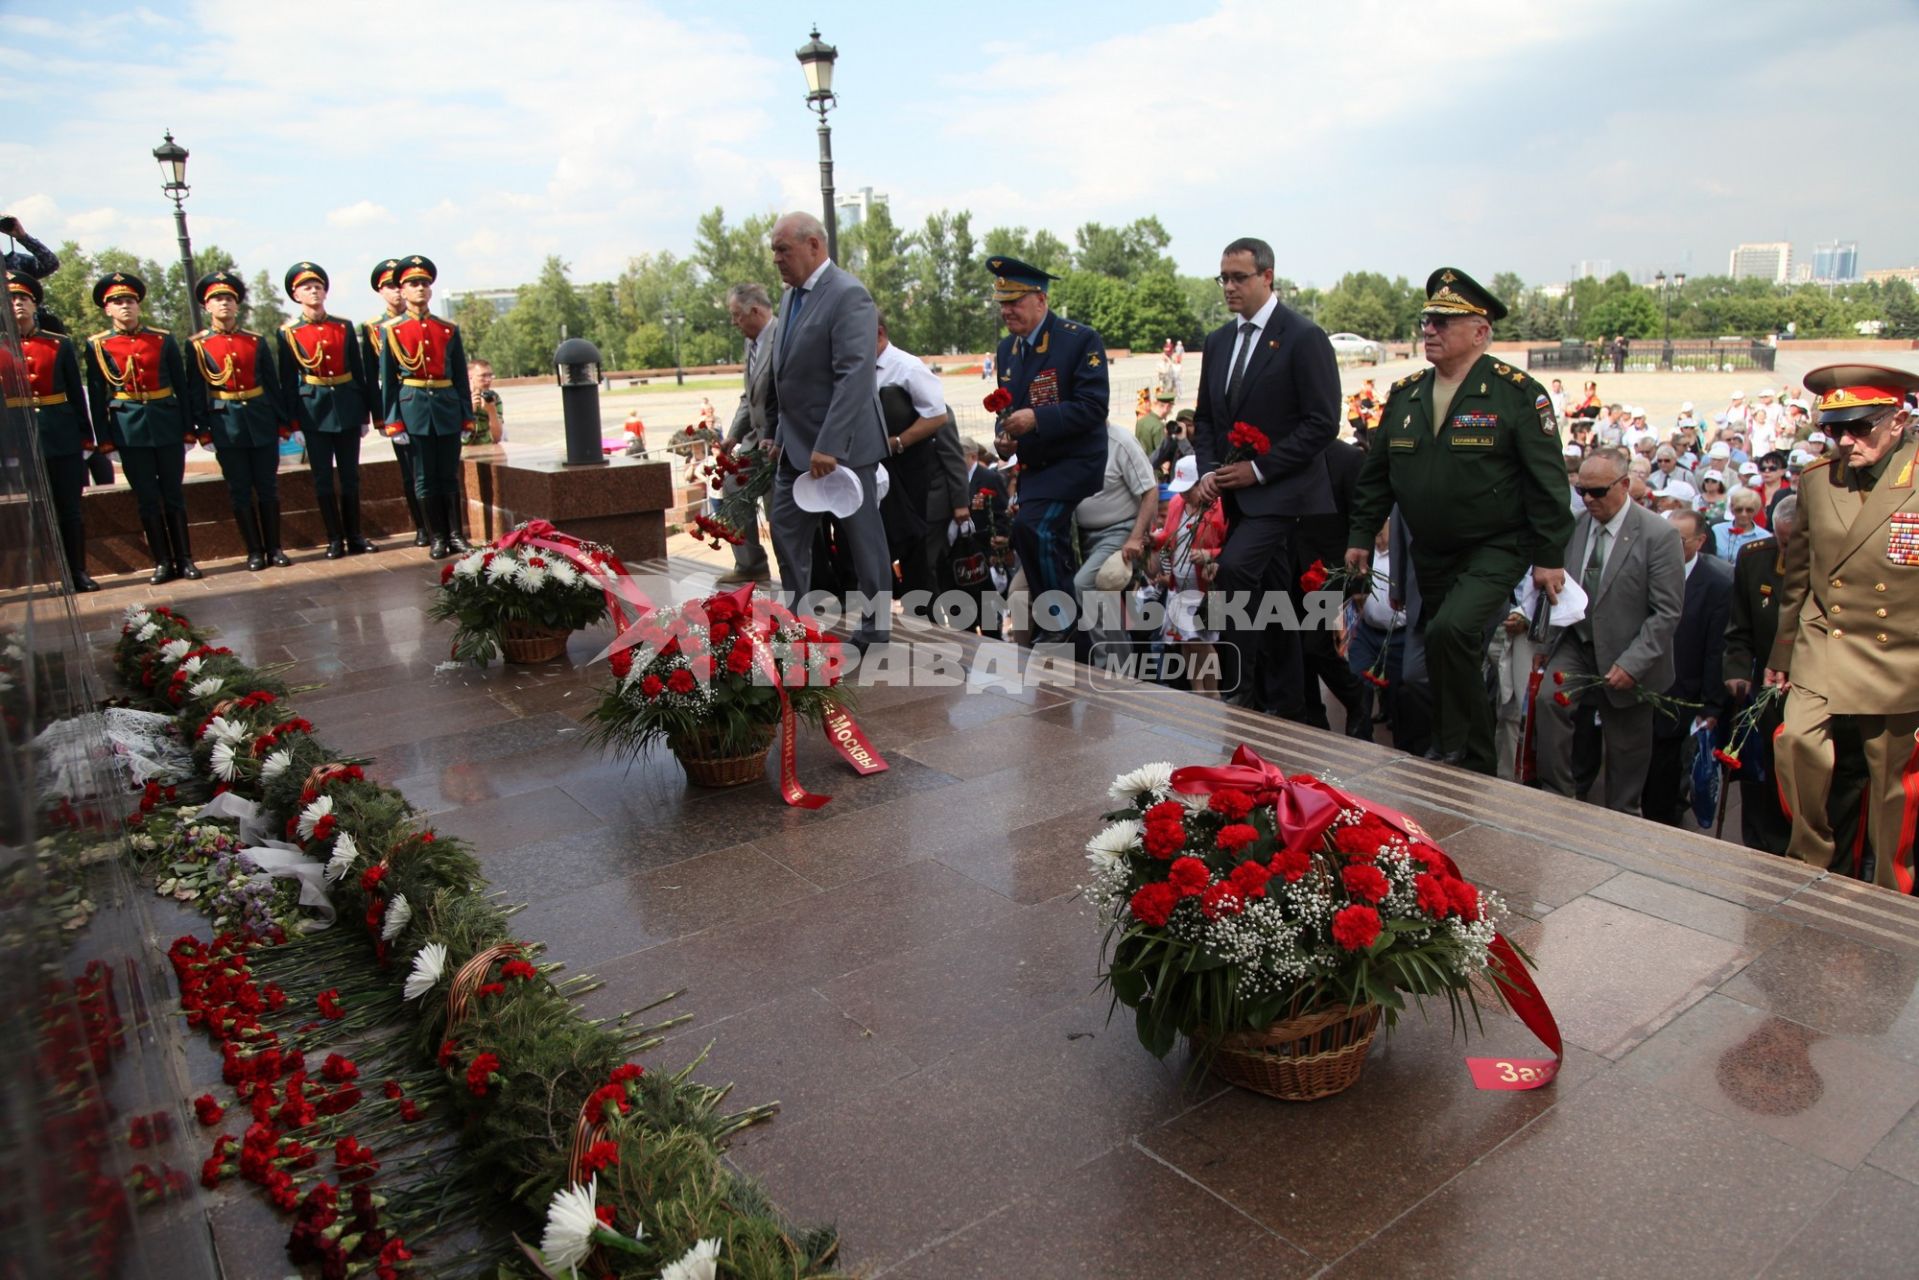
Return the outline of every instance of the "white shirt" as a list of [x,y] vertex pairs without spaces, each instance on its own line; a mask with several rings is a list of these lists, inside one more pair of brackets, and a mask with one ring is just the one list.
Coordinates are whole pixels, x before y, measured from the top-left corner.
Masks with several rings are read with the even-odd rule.
[[1231,377],[1231,371],[1238,365],[1242,348],[1247,350],[1246,360],[1250,362],[1250,348],[1257,345],[1278,306],[1278,298],[1276,293],[1269,296],[1266,302],[1249,320],[1256,327],[1252,335],[1245,335],[1242,326],[1249,318],[1236,315],[1232,321],[1234,328],[1234,339],[1220,384],[1222,391]]
[[1689,581],[1690,576],[1700,556],[1696,554],[1684,562],[1682,580]]
[[1130,429],[1107,423],[1108,448],[1103,483],[1099,492],[1081,501],[1075,512],[1076,524],[1084,529],[1103,529],[1137,519],[1141,497],[1158,489],[1149,460]]
[[1366,623],[1380,630],[1405,627],[1406,615],[1404,609],[1394,610],[1391,605],[1391,560],[1388,552],[1382,551],[1375,555],[1372,566],[1373,578],[1372,589],[1362,607],[1361,616]]
[[876,389],[899,385],[908,391],[917,415],[921,418],[944,418],[947,410],[939,377],[919,358],[889,341],[876,358]]

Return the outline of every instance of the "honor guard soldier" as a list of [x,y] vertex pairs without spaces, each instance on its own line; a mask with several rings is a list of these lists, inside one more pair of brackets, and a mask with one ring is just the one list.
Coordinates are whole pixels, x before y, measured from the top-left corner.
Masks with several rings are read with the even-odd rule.
[[300,308],[299,316],[282,324],[279,333],[279,369],[288,404],[304,436],[314,489],[327,537],[326,559],[375,550],[361,529],[359,449],[378,402],[363,357],[362,335],[350,321],[326,313],[326,303],[330,282],[324,267],[303,261],[286,270],[285,290]]
[[1376,533],[1396,503],[1412,539],[1412,565],[1422,603],[1420,620],[1435,704],[1433,758],[1491,775],[1495,770],[1495,717],[1482,672],[1487,634],[1529,564],[1538,587],[1556,600],[1573,523],[1556,418],[1544,386],[1488,354],[1492,323],[1507,315],[1505,305],[1463,272],[1442,267],[1427,280],[1427,302],[1420,319],[1426,357],[1434,366],[1393,383],[1354,491],[1345,566],[1364,590]]
[[29,409],[35,421],[37,442],[48,482],[66,564],[67,583],[74,592],[96,592],[100,587],[86,572],[85,541],[82,495],[86,480],[86,457],[96,448],[76,351],[70,338],[38,329],[37,318],[45,298],[40,280],[20,272],[7,271],[6,281],[25,363],[24,376],[6,389],[8,407]]
[[[385,324],[403,315],[405,310],[398,279],[400,262],[398,258],[387,258],[374,267],[370,279],[371,286],[382,299],[383,313],[361,326],[364,342],[362,357],[372,396],[370,407],[377,425],[382,425],[385,400],[382,360],[385,343],[383,328]],[[404,497],[414,529],[414,546],[427,547],[430,540],[424,515],[416,490],[415,467],[416,452],[405,435],[392,437]]]
[[87,340],[87,395],[96,441],[118,450],[156,566],[150,582],[157,586],[181,577],[196,580],[204,576],[192,559],[183,489],[185,450],[193,429],[191,411],[184,398],[191,388],[178,345],[172,335],[141,324],[141,305],[148,288],[132,273],[114,272],[97,281],[91,294],[111,326]]
[[1797,530],[1785,546],[1778,599],[1778,630],[1764,679],[1789,690],[1774,757],[1793,826],[1788,852],[1822,870],[1832,865],[1836,845],[1828,811],[1838,733],[1849,728],[1862,746],[1869,776],[1864,805],[1878,884],[1908,895],[1915,893],[1914,841],[1919,822],[1919,550],[1919,488],[1914,487],[1919,441],[1908,436],[1907,396],[1919,390],[1919,374],[1872,365],[1831,365],[1806,373],[1803,385],[1818,398],[1818,426],[1836,441],[1835,454],[1806,466],[1798,480]]
[[[1018,457],[1018,502],[1010,537],[1035,603],[1046,592],[1059,592],[1071,599],[1078,560],[1074,514],[1079,501],[1100,491],[1106,468],[1109,388],[1107,363],[1101,336],[1087,326],[1050,314],[1046,288],[1055,277],[1015,258],[996,256],[986,262],[995,277],[993,296],[1009,334],[998,343],[995,364],[998,386],[1010,394],[1012,403],[999,417],[997,443],[1001,457]],[[1047,626],[1041,609],[1035,607],[1031,630],[1035,644],[1072,641],[1072,630]]]
[[397,275],[406,312],[382,325],[381,377],[385,431],[397,440],[404,435],[414,450],[415,490],[432,537],[430,555],[437,559],[469,550],[461,532],[458,475],[461,433],[472,430],[474,418],[464,350],[458,328],[428,311],[437,269],[429,258],[416,254],[401,260]]
[[292,565],[282,550],[277,475],[280,442],[293,433],[292,415],[281,393],[273,347],[267,338],[239,327],[239,314],[247,293],[244,280],[236,271],[220,270],[202,277],[195,290],[211,324],[190,339],[197,378],[191,379],[193,416],[203,443],[210,440],[227,485],[236,522],[247,550],[247,569],[258,572],[270,564],[283,567]]

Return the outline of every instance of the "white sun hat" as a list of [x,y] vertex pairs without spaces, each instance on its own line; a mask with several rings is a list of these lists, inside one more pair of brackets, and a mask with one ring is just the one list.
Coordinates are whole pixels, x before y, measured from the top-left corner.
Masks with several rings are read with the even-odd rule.
[[813,513],[829,513],[839,518],[848,518],[860,509],[863,491],[859,478],[849,467],[840,466],[824,476],[815,478],[809,471],[795,478],[792,491],[794,502],[801,510]]

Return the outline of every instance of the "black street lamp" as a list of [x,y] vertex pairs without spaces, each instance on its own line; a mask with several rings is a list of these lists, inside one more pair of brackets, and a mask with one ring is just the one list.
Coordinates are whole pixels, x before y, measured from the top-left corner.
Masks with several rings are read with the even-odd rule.
[[1662,367],[1670,371],[1673,366],[1674,353],[1670,332],[1674,297],[1684,286],[1686,279],[1685,272],[1676,273],[1670,281],[1662,269],[1655,274],[1654,281],[1663,297],[1664,305],[1664,325],[1662,339]]
[[803,69],[808,89],[806,102],[819,116],[820,169],[825,228],[827,233],[829,255],[837,263],[837,224],[833,182],[833,168],[827,112],[838,101],[832,90],[833,67],[837,57],[836,47],[821,42],[818,30],[814,25],[809,41],[797,51],[796,56]]
[[663,324],[668,328],[672,337],[676,369],[676,384],[684,386],[684,372],[681,357],[681,348],[680,335],[685,319],[684,313],[675,309],[668,309],[662,313]]
[[189,151],[175,142],[169,128],[165,133],[163,143],[152,151],[163,172],[163,191],[174,203],[177,235],[184,275],[184,288],[193,325],[196,331],[204,326],[200,308],[195,292],[195,270],[183,201],[189,190],[185,177]]

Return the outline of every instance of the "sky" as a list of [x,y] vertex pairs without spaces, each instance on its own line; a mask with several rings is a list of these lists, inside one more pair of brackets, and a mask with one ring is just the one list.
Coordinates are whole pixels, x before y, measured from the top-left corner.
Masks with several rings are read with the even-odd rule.
[[1723,274],[1734,243],[1790,239],[1800,261],[1823,239],[1857,240],[1862,269],[1919,265],[1919,175],[1905,138],[1918,118],[1919,6],[1908,0],[1536,0],[1264,0],[883,6],[871,3],[686,5],[634,0],[408,0],[402,27],[391,1],[335,0],[318,7],[245,0],[67,4],[0,0],[0,204],[42,239],[174,259],[174,224],[151,151],[167,127],[190,152],[188,210],[194,242],[224,247],[248,274],[311,257],[354,290],[378,258],[421,252],[438,262],[442,291],[512,286],[532,279],[549,253],[567,260],[577,282],[614,277],[634,254],[689,251],[698,215],[820,208],[817,141],[795,52],[813,22],[840,53],[830,120],[838,189],[875,188],[907,227],[944,208],[973,210],[975,234],[998,224],[1048,228],[1068,241],[1079,224],[1159,216],[1183,272],[1210,275],[1227,240],[1253,234],[1275,245],[1280,275],[1325,287],[1353,269],[1421,279],[1438,264],[1556,283],[1581,260],[1609,260],[1617,270]]

